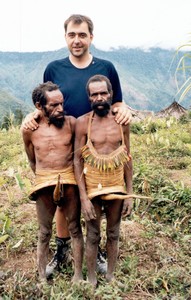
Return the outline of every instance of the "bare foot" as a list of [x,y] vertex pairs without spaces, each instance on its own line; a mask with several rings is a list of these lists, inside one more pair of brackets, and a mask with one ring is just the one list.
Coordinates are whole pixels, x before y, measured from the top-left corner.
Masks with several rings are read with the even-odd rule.
[[88,277],[88,281],[92,286],[94,288],[98,287],[97,286],[97,281],[96,277],[91,277],[93,278]]
[[72,279],[72,283],[77,283],[81,281],[83,281],[83,277],[82,274],[76,275],[74,274],[73,278]]
[[105,276],[106,280],[108,283],[114,280],[115,280],[115,278],[113,274],[106,274]]
[[42,278],[38,280],[40,281],[37,283],[37,289],[42,292],[44,288],[46,288],[48,286],[48,282],[46,278]]

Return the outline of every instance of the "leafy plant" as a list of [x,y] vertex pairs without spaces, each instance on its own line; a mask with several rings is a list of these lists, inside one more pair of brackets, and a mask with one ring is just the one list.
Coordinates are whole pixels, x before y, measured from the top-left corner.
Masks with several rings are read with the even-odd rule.
[[0,244],[4,242],[9,238],[9,234],[11,229],[11,221],[9,217],[7,216],[2,212],[0,212]]
[[[179,101],[181,102],[190,91],[191,89],[191,40],[190,40],[185,44],[181,45],[177,50],[175,55],[177,56],[177,55],[181,53],[181,55],[178,62],[175,73],[175,80],[177,88],[177,95],[175,96],[179,96]],[[184,77],[180,76],[180,72],[182,76]]]

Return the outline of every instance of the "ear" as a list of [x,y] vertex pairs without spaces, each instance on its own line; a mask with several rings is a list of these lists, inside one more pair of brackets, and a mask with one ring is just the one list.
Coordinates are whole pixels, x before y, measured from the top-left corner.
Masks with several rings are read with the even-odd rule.
[[41,106],[40,102],[36,102],[35,105],[35,106],[38,110],[42,110],[42,104]]

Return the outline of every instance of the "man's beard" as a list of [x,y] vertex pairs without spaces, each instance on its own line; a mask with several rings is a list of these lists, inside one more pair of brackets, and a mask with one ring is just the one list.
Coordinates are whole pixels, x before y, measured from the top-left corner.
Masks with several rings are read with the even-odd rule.
[[[99,116],[102,117],[106,116],[109,112],[111,107],[111,100],[109,100],[107,101],[99,103],[101,102],[95,102],[91,103],[91,107],[94,112]],[[101,109],[97,107],[102,106],[102,109]]]
[[54,117],[55,116],[50,116],[50,115],[47,110],[45,106],[44,109],[46,117],[50,118],[49,119],[49,124],[53,124],[54,125],[58,128],[62,128],[64,124],[65,119],[64,116],[65,115],[64,112],[58,115],[60,116],[58,117],[62,116],[62,118]]
[[49,124],[53,124],[54,125],[58,128],[62,128],[64,124],[65,119],[64,116],[64,114],[62,118],[52,117],[49,118]]

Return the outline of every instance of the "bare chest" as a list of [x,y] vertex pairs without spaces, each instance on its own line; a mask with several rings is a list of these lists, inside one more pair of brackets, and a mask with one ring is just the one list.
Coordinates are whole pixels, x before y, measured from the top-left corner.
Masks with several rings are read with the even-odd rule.
[[40,128],[36,131],[36,135],[33,136],[33,143],[36,151],[41,151],[49,153],[52,151],[56,152],[65,150],[66,147],[70,147],[71,144],[72,146],[72,134],[69,130],[65,129],[47,128],[49,129],[44,130]]
[[105,122],[92,122],[91,128],[90,131],[90,139],[93,145],[98,152],[104,154],[110,153],[111,151],[115,150],[121,145],[122,139],[122,133],[120,125],[117,124],[114,120],[115,119],[107,120],[109,119],[105,120],[103,121]]

